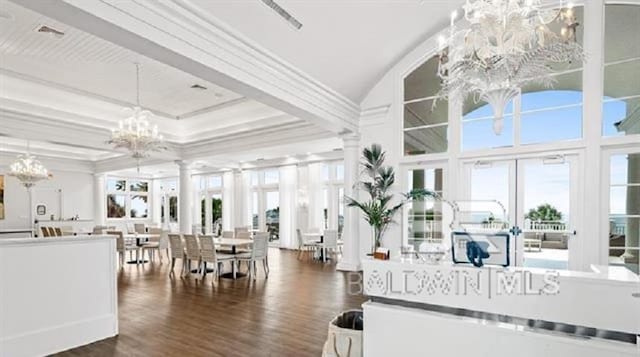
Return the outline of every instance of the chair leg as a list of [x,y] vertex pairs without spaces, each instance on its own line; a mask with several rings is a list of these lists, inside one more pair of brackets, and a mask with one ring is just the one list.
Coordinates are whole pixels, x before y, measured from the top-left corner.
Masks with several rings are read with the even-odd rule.
[[207,263],[201,260],[200,261],[199,266],[202,270],[201,276],[201,280],[204,281],[207,271],[206,264]]
[[263,263],[263,268],[265,272],[265,278],[268,278],[269,273],[268,264],[266,259],[264,259],[262,263]]
[[175,263],[176,259],[177,258],[173,257],[171,259],[171,265],[170,274],[173,273],[174,273]]

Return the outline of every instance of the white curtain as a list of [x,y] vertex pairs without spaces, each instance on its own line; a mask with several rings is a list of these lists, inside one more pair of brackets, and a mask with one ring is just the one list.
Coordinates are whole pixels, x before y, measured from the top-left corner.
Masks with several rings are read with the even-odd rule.
[[279,167],[279,173],[280,177],[279,188],[279,200],[280,204],[279,225],[279,231],[280,247],[288,249],[297,249],[296,238],[297,206],[297,167],[293,165]]
[[235,215],[234,206],[234,172],[225,172],[223,175],[223,189],[222,218],[222,222],[223,230],[229,231],[234,229],[234,213]]
[[324,203],[322,177],[322,163],[313,163],[308,166],[308,216],[309,221],[308,228],[310,230],[322,230],[324,226],[323,224],[324,216],[323,208]]

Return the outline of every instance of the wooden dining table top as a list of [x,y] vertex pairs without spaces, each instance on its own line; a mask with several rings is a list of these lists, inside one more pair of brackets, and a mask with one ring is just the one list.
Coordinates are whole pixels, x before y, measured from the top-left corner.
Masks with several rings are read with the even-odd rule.
[[145,239],[156,238],[160,237],[160,234],[139,233],[138,233],[126,233],[128,234],[123,234],[123,237],[126,238],[134,238]]

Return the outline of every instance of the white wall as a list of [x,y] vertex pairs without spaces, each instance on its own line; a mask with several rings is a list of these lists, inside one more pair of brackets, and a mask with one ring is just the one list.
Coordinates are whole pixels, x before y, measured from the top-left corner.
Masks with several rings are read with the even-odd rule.
[[[52,179],[37,183],[33,190],[33,218],[49,219],[51,213],[55,214],[57,220],[60,215],[64,218],[70,218],[78,214],[80,219],[94,219],[94,178],[91,172],[92,168],[90,164],[85,162],[39,157],[40,162],[54,175]],[[29,207],[27,190],[22,186],[16,178],[8,176],[9,166],[15,159],[14,155],[1,154],[0,159],[0,174],[5,176],[4,204],[5,208],[5,219],[0,221],[0,229],[17,228],[25,228],[29,226],[28,217]],[[43,202],[47,207],[47,214],[43,216],[36,216],[34,206]],[[60,211],[60,195],[62,199],[61,212]]]

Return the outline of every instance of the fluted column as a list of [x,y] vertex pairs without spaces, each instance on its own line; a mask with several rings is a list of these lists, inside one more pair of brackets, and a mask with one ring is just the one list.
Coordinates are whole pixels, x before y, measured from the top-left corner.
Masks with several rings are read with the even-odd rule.
[[[357,271],[361,270],[360,244],[359,229],[360,213],[356,207],[345,207],[344,212],[344,225],[342,237],[344,241],[343,254],[342,259],[337,266],[337,270],[348,271]],[[358,199],[358,192],[355,186],[358,178],[359,154],[359,135],[347,135],[343,137],[344,149],[344,190],[345,196]]]
[[106,219],[106,174],[94,174],[94,219],[95,225],[105,225]]
[[193,188],[191,177],[191,173],[190,162],[181,160],[176,161],[176,163],[179,167],[179,213],[178,211],[179,221],[180,233],[186,233],[188,234],[192,232],[193,210],[192,211]]

